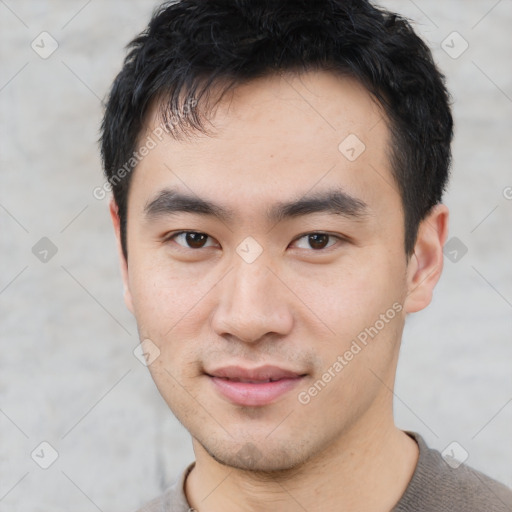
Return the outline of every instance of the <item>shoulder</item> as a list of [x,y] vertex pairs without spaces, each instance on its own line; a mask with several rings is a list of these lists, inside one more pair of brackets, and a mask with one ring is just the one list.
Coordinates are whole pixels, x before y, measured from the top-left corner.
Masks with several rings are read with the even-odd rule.
[[512,512],[512,490],[480,472],[464,464],[448,464],[439,451],[429,448],[419,434],[408,432],[410,436],[414,438],[419,445],[420,453],[417,466],[409,485],[393,512],[421,511],[426,512],[441,512],[445,511],[454,512],[461,510],[465,512]]
[[170,512],[174,509],[170,509],[168,504],[172,499],[175,492],[174,486],[172,486],[164,492],[162,495],[154,499],[147,503],[141,508],[136,511],[138,512]]
[[136,511],[138,512],[188,512],[192,510],[187,502],[184,490],[184,483],[187,476],[193,467],[195,463],[191,463],[182,473],[176,482],[172,485],[160,496],[147,503],[141,508]]

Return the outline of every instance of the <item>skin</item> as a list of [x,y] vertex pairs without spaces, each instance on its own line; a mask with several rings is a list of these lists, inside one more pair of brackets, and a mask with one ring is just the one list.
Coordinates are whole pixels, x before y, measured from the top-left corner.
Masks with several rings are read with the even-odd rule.
[[[312,72],[264,77],[239,87],[221,102],[212,119],[216,134],[178,142],[167,135],[139,164],[132,178],[128,207],[128,263],[123,259],[119,241],[119,220],[115,203],[111,202],[111,214],[118,241],[127,308],[135,315],[141,340],[150,339],[161,353],[149,368],[162,397],[192,436],[196,463],[186,482],[185,491],[190,504],[199,512],[329,510],[389,512],[400,498],[412,476],[419,455],[416,443],[394,425],[392,410],[393,389],[400,342],[406,315],[427,307],[442,270],[442,248],[447,235],[448,209],[438,204],[420,226],[413,256],[405,255],[402,203],[389,166],[389,130],[382,110],[363,87],[350,78],[341,78],[327,72]],[[299,386],[268,405],[241,407],[219,394],[204,370],[230,364],[253,368],[269,363],[306,374]],[[332,188],[340,189],[368,205],[364,216],[358,218],[322,212],[270,223],[265,215],[269,205]],[[229,223],[202,214],[186,213],[147,218],[143,208],[166,186],[213,201],[235,212]],[[300,403],[297,394],[310,388],[344,354],[358,334],[371,326],[396,302],[402,308],[352,360],[307,404]],[[348,134],[356,134],[367,148],[353,163],[337,149]],[[264,251],[253,263],[246,263],[235,250],[248,235],[254,238]],[[211,237],[203,248],[189,248],[184,237],[168,238],[180,229],[204,233]],[[312,248],[306,235],[317,231],[335,235],[324,249]],[[147,120],[148,133],[160,123],[155,107]],[[239,454],[249,451],[255,456],[249,461]]]

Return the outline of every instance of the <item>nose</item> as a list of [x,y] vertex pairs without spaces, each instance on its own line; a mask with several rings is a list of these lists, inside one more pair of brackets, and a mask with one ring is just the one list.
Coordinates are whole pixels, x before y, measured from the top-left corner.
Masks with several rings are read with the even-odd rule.
[[247,263],[241,259],[235,263],[235,267],[219,285],[219,302],[212,316],[211,325],[216,334],[220,336],[235,338],[246,343],[253,343],[270,336],[285,335],[291,331],[293,324],[293,315],[290,302],[290,294],[286,287],[273,270],[269,267],[262,257],[251,263]]

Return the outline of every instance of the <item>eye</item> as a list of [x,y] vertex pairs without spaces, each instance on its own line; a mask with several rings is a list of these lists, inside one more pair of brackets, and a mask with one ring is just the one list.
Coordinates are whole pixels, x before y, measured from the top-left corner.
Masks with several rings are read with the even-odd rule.
[[199,249],[207,247],[215,246],[214,243],[207,244],[208,240],[213,241],[213,239],[206,234],[201,232],[187,231],[183,231],[173,234],[172,236],[168,237],[166,241],[175,241],[179,245],[184,248],[191,249]]
[[295,240],[296,246],[302,249],[312,249],[317,251],[325,249],[331,247],[338,241],[342,239],[337,236],[332,235],[325,233],[319,233],[310,233],[306,234]]

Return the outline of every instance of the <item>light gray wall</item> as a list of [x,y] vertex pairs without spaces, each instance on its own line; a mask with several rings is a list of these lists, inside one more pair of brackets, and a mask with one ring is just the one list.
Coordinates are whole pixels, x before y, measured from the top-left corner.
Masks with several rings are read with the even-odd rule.
[[[127,511],[158,494],[193,457],[189,437],[162,402],[145,368],[131,353],[138,343],[135,321],[124,307],[116,251],[105,200],[94,199],[92,190],[103,183],[96,139],[102,111],[100,101],[121,64],[125,44],[143,28],[154,5],[153,1],[91,0],[1,0],[0,5],[0,263],[0,511]],[[455,244],[450,247],[443,278],[430,308],[408,319],[396,387],[396,419],[400,427],[421,432],[431,445],[441,450],[455,440],[469,453],[469,464],[512,486],[512,188],[512,66],[512,1],[390,0],[381,3],[414,19],[446,74],[453,97],[456,122],[453,175],[446,201],[452,212],[450,236],[468,248],[465,256]],[[51,50],[52,41],[39,33],[47,30],[59,47],[45,60],[31,48],[31,41],[40,53]],[[47,442],[58,452],[58,459],[46,470],[38,466],[52,461],[52,449],[40,442]],[[456,30],[470,46],[456,59],[447,54],[441,44],[454,56],[464,48],[464,41],[451,33]]]

